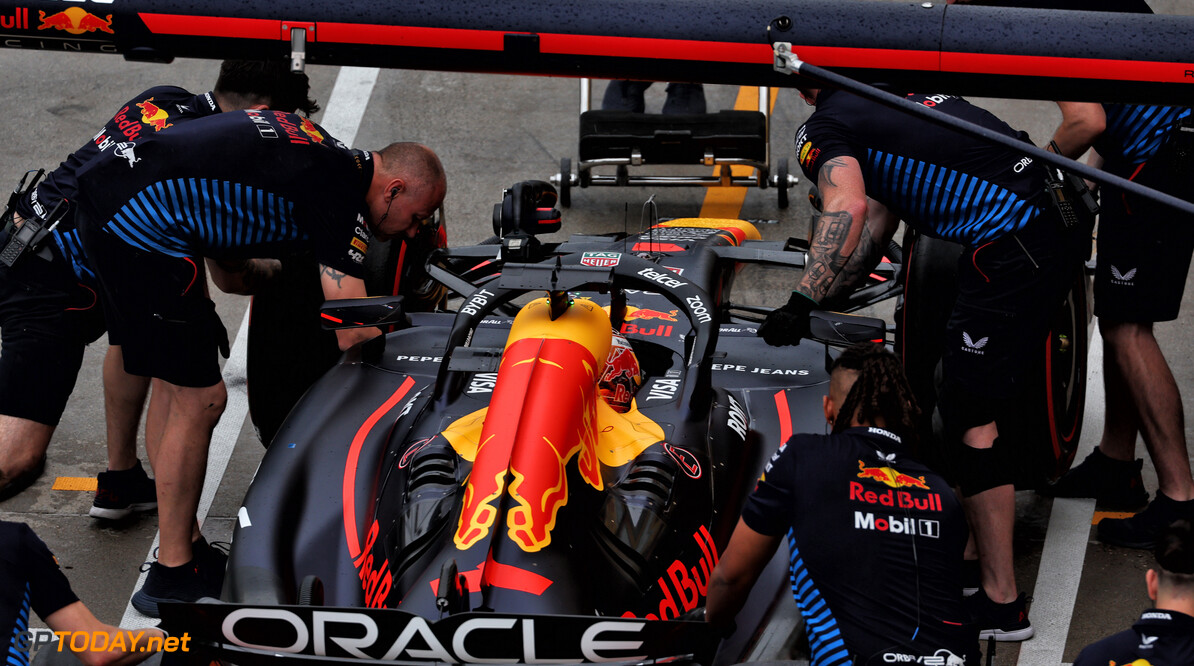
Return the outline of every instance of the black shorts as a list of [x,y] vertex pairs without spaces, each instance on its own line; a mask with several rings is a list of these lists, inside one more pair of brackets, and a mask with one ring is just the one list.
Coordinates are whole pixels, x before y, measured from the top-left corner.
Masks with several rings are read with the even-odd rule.
[[24,256],[11,268],[0,266],[0,413],[52,426],[58,424],[77,379],[86,345],[100,337],[104,330],[104,319],[95,289],[80,283],[67,262],[55,253],[51,262],[36,256]]
[[[1094,289],[1096,315],[1107,320],[1122,322],[1157,322],[1175,320],[1179,313],[1194,244],[1194,217],[1108,186],[1103,193],[1097,245],[1098,250]],[[1169,193],[1181,192],[1172,176],[1147,163],[1131,179],[1140,184]]]
[[204,387],[221,382],[218,349],[226,334],[212,302],[205,294],[205,277],[201,258],[187,257],[179,258],[139,250],[83,219],[80,225],[83,245],[102,286],[102,295],[111,345],[121,345],[126,373],[154,377],[178,386]]
[[992,421],[999,404],[1014,394],[1016,376],[1026,367],[1031,356],[1045,341],[1052,316],[1060,305],[1072,280],[1081,268],[1081,252],[1088,242],[1089,228],[1064,230],[1056,213],[1049,211],[1030,222],[1027,228],[982,246],[965,248],[958,265],[958,298],[947,325],[943,364],[943,373],[947,391],[966,402],[967,423],[953,423],[955,428],[964,429]]

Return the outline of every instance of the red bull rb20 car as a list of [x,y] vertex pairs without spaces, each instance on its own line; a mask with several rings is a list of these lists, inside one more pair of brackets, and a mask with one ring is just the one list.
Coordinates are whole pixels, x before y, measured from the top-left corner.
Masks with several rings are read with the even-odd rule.
[[[353,661],[527,663],[690,661],[708,664],[759,658],[770,631],[790,631],[786,557],[781,553],[763,575],[734,635],[722,644],[699,619],[712,569],[765,462],[793,432],[820,427],[830,348],[815,341],[776,349],[755,336],[760,310],[730,301],[735,274],[746,263],[799,268],[805,255],[782,242],[763,242],[753,224],[737,220],[680,219],[659,223],[640,233],[574,237],[561,244],[540,244],[534,234],[560,227],[549,184],[517,184],[494,213],[501,244],[441,250],[431,257],[428,272],[461,297],[456,312],[407,315],[393,299],[328,303],[322,315],[336,326],[397,324],[400,329],[355,349],[310,389],[275,436],[240,510],[221,603],[162,604],[166,623],[191,634],[195,652],[237,663]],[[814,317],[814,338],[842,343],[886,337],[883,320],[824,313]],[[630,368],[632,400],[622,404],[608,379]],[[885,263],[876,280],[892,282],[898,268]],[[635,363],[610,372],[628,346]]]

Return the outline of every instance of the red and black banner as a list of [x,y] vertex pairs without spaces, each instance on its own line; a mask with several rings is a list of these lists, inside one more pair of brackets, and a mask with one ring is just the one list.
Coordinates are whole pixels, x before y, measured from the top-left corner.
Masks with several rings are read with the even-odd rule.
[[799,79],[773,71],[772,42],[789,42],[800,59],[860,81],[926,91],[1022,98],[1190,104],[1194,79],[1194,16],[1116,14],[923,3],[884,3],[862,0],[735,0],[612,0],[600,3],[572,0],[551,2],[463,0],[439,3],[400,3],[377,0],[294,0],[284,3],[247,3],[231,0],[196,3],[179,0],[0,0],[0,45],[12,48],[119,53],[130,59],[290,57],[294,35],[302,35],[307,63],[604,78],[625,78],[792,87]]

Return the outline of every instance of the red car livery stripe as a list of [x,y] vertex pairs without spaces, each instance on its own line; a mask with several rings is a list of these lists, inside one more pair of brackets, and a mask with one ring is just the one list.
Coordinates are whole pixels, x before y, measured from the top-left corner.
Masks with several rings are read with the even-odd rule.
[[1063,57],[968,53],[942,53],[940,70],[946,72],[1001,75],[1037,76],[1083,79],[1110,79],[1128,81],[1167,82],[1184,81],[1188,65],[1169,62],[1071,58]]
[[[768,44],[574,34],[524,33],[512,31],[321,22],[311,40],[319,42],[440,49],[503,51],[507,34],[535,34],[539,39],[539,51],[544,54],[604,57],[623,57],[734,63],[771,63],[774,55]],[[1168,62],[1013,55],[984,53],[821,46],[794,44],[793,51],[803,60],[822,67],[872,69],[882,62],[882,69],[1073,78],[1113,79],[1127,81],[1168,82],[1185,80],[1185,64]],[[167,14],[140,12],[139,17],[154,34],[282,40],[281,20]]]
[[353,439],[345,464],[342,492],[344,526],[350,557],[355,560],[361,553],[361,546],[357,526],[357,517],[355,513],[355,502],[356,472],[361,449],[366,437],[385,414],[394,408],[406,395],[415,384],[414,379],[408,376],[392,395],[370,415],[358,430]]
[[142,12],[137,14],[150,31],[156,34],[188,36],[220,37],[276,40],[282,38],[281,20],[163,14]]
[[782,444],[787,442],[792,436],[793,428],[789,405],[786,391],[779,391],[774,396],[780,429],[780,434],[779,443]]

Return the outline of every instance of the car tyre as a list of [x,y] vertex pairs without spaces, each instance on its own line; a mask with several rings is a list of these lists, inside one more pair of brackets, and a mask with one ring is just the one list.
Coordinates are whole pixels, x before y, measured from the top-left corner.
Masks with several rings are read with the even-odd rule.
[[[1016,447],[1015,484],[1020,489],[1034,489],[1062,475],[1071,465],[1078,446],[1085,403],[1090,324],[1088,277],[1077,270],[1063,303],[1054,314],[1050,332],[1017,381],[1019,385],[1006,416],[997,420],[1001,438]],[[909,230],[904,236],[904,292],[896,307],[896,351],[900,356],[922,413],[920,458],[931,467],[948,470],[948,453],[943,444],[940,416],[936,412],[945,329],[957,292],[942,285],[956,285],[957,263],[963,248],[957,244],[921,235]]]

